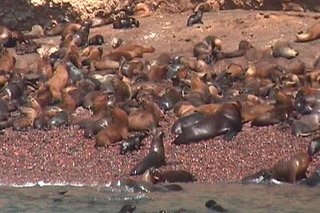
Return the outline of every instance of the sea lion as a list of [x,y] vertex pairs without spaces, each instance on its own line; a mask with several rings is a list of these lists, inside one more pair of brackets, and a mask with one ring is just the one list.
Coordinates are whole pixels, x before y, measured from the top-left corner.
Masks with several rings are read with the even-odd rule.
[[120,209],[119,213],[133,213],[135,211],[136,207],[135,205],[130,204],[126,204]]
[[320,21],[318,21],[310,27],[306,32],[302,32],[302,31],[297,33],[296,36],[296,42],[306,42],[318,39],[319,37],[320,39]]
[[195,176],[188,172],[183,170],[175,170],[161,171],[157,169],[153,168],[150,168],[144,173],[142,179],[149,182],[156,184],[160,182],[167,182],[171,183],[176,182],[192,182],[196,180]]
[[116,29],[122,29],[135,28],[133,27],[139,28],[139,21],[136,19],[132,17],[122,17],[124,18],[119,18],[114,21],[113,24],[113,28]]
[[69,76],[66,64],[65,62],[60,62],[56,69],[55,70],[53,76],[49,79],[47,83],[49,86],[49,88],[53,98],[56,100],[60,100],[62,99],[62,95],[61,93],[62,89],[66,87],[68,83],[69,77]]
[[231,140],[242,128],[241,109],[241,105],[238,101],[237,103],[233,103],[223,104],[219,110],[212,114],[207,116],[195,124],[182,129],[182,133],[177,136],[172,143],[177,145],[182,144],[186,144],[200,141],[200,140],[212,138],[216,136],[222,135],[224,134],[223,138],[226,140]]
[[203,120],[206,116],[204,113],[200,112],[197,112],[181,117],[174,122],[172,127],[171,130],[172,133],[177,135],[182,134],[183,129],[185,129]]
[[94,36],[89,39],[88,44],[91,45],[103,45],[101,44],[105,43],[103,36],[99,34],[98,34]]
[[132,131],[144,131],[151,130],[155,129],[158,125],[159,122],[162,115],[162,113],[157,105],[153,101],[145,100],[141,100],[141,102],[143,109],[141,110],[135,111],[129,115],[128,119],[129,125],[129,129]]
[[95,138],[95,147],[99,147],[103,146],[114,145],[114,143],[127,138],[129,132],[128,127],[128,118],[127,113],[123,110],[117,107],[116,107],[111,110],[112,116],[112,123],[101,130],[98,133]]
[[202,20],[203,12],[201,9],[198,9],[198,10],[193,13],[195,14],[190,15],[187,20],[187,26],[189,27],[195,24],[204,24]]
[[67,125],[70,121],[70,117],[69,113],[68,113],[65,111],[61,111],[59,112],[50,119],[47,124],[50,128],[55,127],[60,127],[64,125]]
[[291,157],[288,161],[282,160],[276,163],[270,170],[273,178],[277,180],[291,183],[295,183],[295,182],[307,177],[306,174],[309,164],[316,153],[318,153],[320,149],[320,138],[315,138],[311,140],[311,141],[308,148],[308,152],[306,153],[301,153],[303,152],[298,153]]
[[88,38],[90,30],[90,29],[92,22],[88,21],[86,21],[80,28],[80,29],[75,32],[73,36],[74,43],[79,47],[83,46],[87,46],[88,42]]
[[177,103],[182,100],[182,95],[176,89],[172,87],[168,87],[167,89],[166,87],[165,93],[160,96],[158,101],[157,102],[160,108],[166,111],[168,111],[174,108]]
[[123,155],[127,153],[127,152],[134,151],[134,150],[138,151],[142,145],[142,140],[148,135],[146,134],[138,134],[140,135],[133,136],[121,142],[120,147],[120,154]]
[[3,72],[8,73],[12,71],[16,63],[16,59],[12,53],[8,51],[9,50],[5,48],[0,46],[0,71],[5,71]]
[[140,17],[147,17],[151,15],[151,11],[148,5],[144,3],[137,3],[134,8],[134,15]]
[[319,168],[309,176],[306,180],[301,182],[302,184],[312,187],[319,186],[320,184],[320,170]]
[[222,48],[222,42],[218,37],[212,36],[208,36],[204,38],[204,40],[196,44],[193,51],[194,53],[194,57],[198,58],[196,59],[201,59],[207,63],[208,64],[209,64],[214,61],[217,54]]
[[148,155],[142,160],[130,171],[130,175],[138,175],[142,174],[148,169],[152,167],[158,168],[166,164],[165,159],[164,145],[163,142],[164,132],[158,129],[153,135],[153,138],[151,144],[150,150]]
[[217,201],[212,200],[208,200],[205,204],[206,207],[211,210],[215,212],[228,212],[228,210],[223,207],[216,202]]
[[66,24],[61,33],[61,41],[64,41],[67,35],[72,35],[72,36],[78,31],[79,31],[82,26],[81,24],[73,23],[69,23],[67,24]]
[[107,116],[105,116],[101,118],[93,121],[89,123],[85,126],[84,132],[84,136],[87,138],[91,138],[95,136],[98,132],[112,123],[112,121],[111,117]]
[[30,107],[21,107],[19,108],[22,114],[23,112],[24,116],[21,117],[14,120],[12,125],[13,129],[13,130],[20,131],[25,130],[29,127],[33,127],[33,123],[35,119],[37,116],[37,111],[34,109]]
[[288,42],[284,41],[277,41],[272,47],[272,55],[275,57],[283,57],[289,59],[291,59],[297,56],[299,53],[294,49],[292,47]]

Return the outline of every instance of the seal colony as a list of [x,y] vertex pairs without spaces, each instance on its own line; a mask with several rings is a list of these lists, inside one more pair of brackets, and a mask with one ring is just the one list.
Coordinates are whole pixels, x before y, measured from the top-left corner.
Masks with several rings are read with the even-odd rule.
[[[117,150],[112,155],[103,157],[122,161],[121,166],[130,165],[130,169],[120,175],[126,177],[151,172],[158,168],[161,174],[172,174],[177,180],[200,181],[199,174],[187,170],[193,158],[178,159],[186,166],[183,170],[166,170],[165,166],[176,163],[167,155],[168,145],[177,153],[183,149],[192,149],[201,146],[205,139],[213,139],[215,145],[230,146],[237,137],[249,129],[256,131],[265,131],[264,126],[273,125],[308,135],[318,130],[317,113],[317,77],[318,62],[314,59],[314,65],[309,67],[297,57],[302,55],[290,39],[273,44],[265,49],[255,47],[255,43],[248,40],[239,40],[230,52],[224,49],[224,39],[211,32],[189,45],[189,56],[160,52],[151,44],[127,43],[126,39],[113,47],[109,43],[113,38],[107,37],[102,33],[97,46],[88,45],[92,37],[92,20],[80,23],[62,21],[44,30],[45,35],[57,25],[65,25],[58,35],[61,40],[57,46],[48,49],[45,45],[35,49],[42,55],[26,70],[17,69],[17,65],[22,59],[13,54],[17,45],[22,43],[31,44],[25,40],[37,41],[22,34],[21,39],[10,36],[10,29],[4,26],[0,61],[2,85],[0,106],[1,112],[1,127],[4,135],[37,131],[43,134],[65,128],[77,130],[77,140],[86,142],[81,146],[90,147],[89,153],[83,155],[89,158],[104,149]],[[82,116],[77,113],[80,106],[88,110],[91,114]],[[17,43],[8,49],[9,37]],[[133,163],[125,160],[127,155],[135,157]],[[145,141],[144,136],[153,141],[150,148]],[[203,162],[209,166],[218,167],[214,162]],[[139,29],[142,25],[143,18],[135,17],[139,22]],[[122,20],[131,16],[126,13],[119,18]],[[188,27],[183,25],[187,30],[197,30],[192,26]],[[315,119],[314,124],[303,119]],[[301,140],[293,135],[289,137],[294,140]],[[247,146],[243,140],[242,149]],[[152,54],[154,59],[147,59]],[[56,161],[63,164],[63,159]],[[239,180],[245,176],[237,176]],[[285,178],[289,182],[297,182]],[[199,156],[193,156],[198,161]],[[221,155],[222,158],[231,157]],[[196,178],[182,178],[186,176]],[[128,28],[126,32],[134,29]],[[257,140],[263,138],[262,134]],[[170,129],[173,134],[169,135]]]

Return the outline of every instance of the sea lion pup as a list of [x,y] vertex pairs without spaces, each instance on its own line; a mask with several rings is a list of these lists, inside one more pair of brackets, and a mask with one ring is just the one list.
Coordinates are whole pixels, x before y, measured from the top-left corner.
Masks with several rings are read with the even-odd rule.
[[295,183],[300,180],[307,177],[306,174],[309,164],[316,153],[318,153],[320,149],[320,142],[319,138],[315,138],[310,142],[307,153],[303,153],[301,152],[296,154],[287,161],[283,160],[280,161],[275,164],[270,170],[273,178],[277,180],[291,183]]
[[217,201],[212,200],[208,200],[205,204],[205,207],[215,212],[228,212],[228,210],[223,207],[216,202]]
[[194,56],[195,58],[204,60],[207,64],[209,64],[215,60],[215,57],[218,52],[221,51],[222,47],[222,41],[218,38],[214,36],[208,36],[204,38],[204,40],[198,43],[194,46]]
[[232,52],[228,52],[220,51],[217,56],[218,61],[219,60],[225,58],[231,58],[244,56],[249,50],[254,48],[251,42],[247,40],[241,40],[239,43],[239,45],[238,50],[236,50]]
[[143,133],[145,134],[141,134],[134,136],[133,136],[125,140],[120,143],[120,154],[123,155],[127,153],[128,152],[134,151],[134,150],[138,151],[142,145],[142,142],[145,137],[147,137],[147,134]]
[[62,32],[61,33],[61,41],[65,40],[66,36],[68,35],[72,35],[72,36],[82,28],[80,27],[84,27],[80,24],[74,23],[68,23],[64,28]]
[[196,24],[204,24],[202,20],[203,12],[201,8],[198,9],[198,10],[193,13],[195,14],[190,15],[187,20],[187,26],[189,27]]
[[152,101],[146,100],[144,99],[140,101],[143,109],[141,110],[136,111],[130,114],[128,118],[129,125],[129,129],[132,131],[143,131],[152,130],[156,128],[157,127],[162,114],[162,113],[158,106]]
[[12,125],[13,129],[19,131],[27,129],[28,127],[32,127],[34,121],[37,116],[37,111],[34,109],[30,107],[21,107],[19,108],[20,112],[24,114],[25,115],[14,120]]
[[131,204],[126,204],[123,206],[122,207],[119,212],[120,213],[133,213],[135,211],[136,207],[135,205]]
[[99,34],[98,34],[94,36],[89,39],[88,44],[91,45],[103,45],[101,44],[105,43],[103,36]]
[[283,57],[289,59],[291,59],[297,56],[299,53],[295,50],[292,47],[288,42],[284,41],[278,41],[271,47],[272,49],[272,55],[275,57]]
[[169,64],[171,60],[170,56],[166,53],[161,53],[157,58],[157,59],[152,62],[151,65],[150,69],[148,70],[146,74],[148,78],[149,81],[154,81],[154,82],[162,80],[168,70],[169,66]]
[[187,144],[200,141],[200,140],[212,138],[224,134],[224,140],[230,140],[240,132],[242,128],[241,109],[241,104],[238,102],[227,103],[222,105],[216,112],[211,115],[206,116],[206,117],[195,124],[182,129],[182,133],[177,136],[172,143],[177,145],[182,144]]
[[66,62],[60,62],[56,69],[55,70],[53,75],[49,80],[47,83],[49,86],[49,88],[53,98],[56,100],[60,100],[62,99],[62,95],[61,93],[62,89],[66,87],[68,83],[69,77],[68,71],[67,69]]
[[151,11],[148,5],[144,3],[139,3],[135,5],[134,10],[134,16],[143,17],[147,17],[151,15]]
[[73,38],[75,45],[79,47],[83,46],[87,46],[88,42],[88,40],[91,24],[92,26],[92,22],[90,21],[85,21],[85,23],[81,26],[79,30],[74,33]]
[[144,173],[142,177],[142,180],[156,184],[160,182],[166,182],[164,183],[170,182],[168,183],[179,182],[192,182],[196,181],[196,177],[187,171],[181,170],[175,170],[161,171],[157,169],[153,168],[151,168],[144,172]]
[[310,27],[306,32],[303,32],[301,31],[296,34],[296,42],[306,42],[318,39],[320,38],[320,21],[318,21]]
[[129,133],[128,126],[128,117],[127,113],[123,110],[117,107],[112,107],[111,111],[112,117],[112,123],[103,129],[99,131],[95,138],[95,147],[99,147],[103,146],[114,145],[114,143],[127,138]]
[[175,88],[170,86],[170,87],[165,88],[162,94],[160,94],[160,96],[157,101],[156,101],[160,108],[164,110],[164,111],[168,111],[174,108],[177,103],[182,100],[182,94],[175,89]]
[[164,133],[162,130],[157,129],[153,135],[153,138],[151,144],[150,150],[148,155],[142,160],[131,170],[130,175],[138,175],[142,174],[148,169],[152,167],[157,168],[158,168],[166,164],[165,159],[165,154],[163,141]]
[[0,46],[0,70],[6,72],[4,73],[8,73],[12,71],[16,63],[16,59],[13,55],[13,54],[9,52],[6,48]]
[[136,19],[132,17],[122,17],[121,19],[121,17],[114,20],[113,24],[113,28],[116,29],[122,29],[135,28],[133,27],[139,28],[139,21]]
[[135,45],[128,45],[120,47],[114,50],[108,54],[106,56],[107,59],[117,61],[121,61],[123,57],[128,61],[129,61],[137,57],[138,58],[142,58],[144,53],[154,53],[155,50],[153,46],[147,46],[139,45],[133,44]]

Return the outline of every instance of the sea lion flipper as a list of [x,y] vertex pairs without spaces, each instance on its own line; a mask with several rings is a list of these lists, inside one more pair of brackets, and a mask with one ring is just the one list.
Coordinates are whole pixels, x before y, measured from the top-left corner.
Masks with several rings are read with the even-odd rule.
[[238,131],[235,131],[230,129],[223,135],[223,138],[225,141],[229,141],[230,140],[237,135]]

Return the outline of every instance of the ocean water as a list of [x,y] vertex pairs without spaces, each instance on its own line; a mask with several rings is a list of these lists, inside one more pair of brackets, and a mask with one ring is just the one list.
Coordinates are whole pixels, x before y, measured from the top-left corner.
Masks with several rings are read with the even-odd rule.
[[320,212],[320,188],[294,185],[262,185],[254,184],[246,185],[225,183],[213,184],[190,184],[180,183],[184,190],[173,192],[153,192],[149,193],[141,192],[133,192],[129,190],[123,190],[102,186],[39,186],[24,187],[0,186],[0,212],[109,212],[107,213],[119,212],[123,205],[128,204],[137,206],[134,212],[157,212],[164,210],[167,212],[175,212],[182,209],[187,210],[184,212],[214,212],[204,206],[207,200],[214,200],[229,212],[290,212],[294,213],[305,212]]

